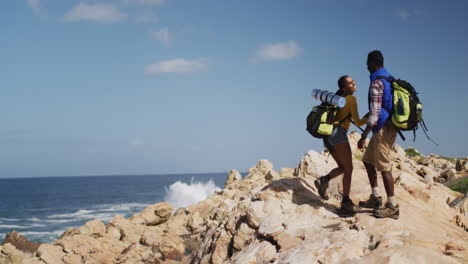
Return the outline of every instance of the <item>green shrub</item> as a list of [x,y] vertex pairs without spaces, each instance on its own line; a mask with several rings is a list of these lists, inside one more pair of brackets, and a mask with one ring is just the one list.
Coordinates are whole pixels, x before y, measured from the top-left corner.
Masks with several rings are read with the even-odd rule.
[[417,151],[416,149],[410,147],[410,148],[405,149],[406,156],[407,155],[411,157],[420,156],[422,155],[418,152]]
[[446,187],[448,187],[453,190],[461,193],[465,193],[468,192],[468,178],[463,178],[451,183]]
[[358,160],[362,160],[363,156],[364,155],[357,154],[353,157]]

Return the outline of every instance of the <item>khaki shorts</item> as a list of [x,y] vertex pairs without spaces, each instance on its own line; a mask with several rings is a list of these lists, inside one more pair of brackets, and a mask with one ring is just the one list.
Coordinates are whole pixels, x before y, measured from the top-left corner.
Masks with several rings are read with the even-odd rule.
[[373,165],[377,171],[381,172],[392,171],[392,148],[394,143],[396,139],[397,133],[396,129],[393,124],[387,122],[384,127],[377,132],[373,133],[372,137],[368,145],[363,158],[363,162]]

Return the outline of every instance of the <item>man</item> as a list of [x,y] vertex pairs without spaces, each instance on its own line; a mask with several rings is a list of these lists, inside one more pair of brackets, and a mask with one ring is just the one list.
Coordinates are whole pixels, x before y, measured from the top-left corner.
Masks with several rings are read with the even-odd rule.
[[[397,220],[399,216],[399,207],[396,201],[394,193],[394,182],[392,174],[391,154],[391,150],[396,138],[397,131],[391,121],[391,115],[393,108],[393,99],[391,83],[387,81],[391,76],[384,66],[384,59],[382,53],[376,49],[368,54],[367,65],[370,74],[370,81],[369,94],[368,98],[369,104],[369,115],[366,128],[358,142],[358,148],[363,149],[368,134],[372,130],[373,134],[363,157],[363,161],[367,172],[370,184],[372,189],[372,193],[367,201],[360,201],[359,207],[371,208],[375,209],[374,216],[378,218],[389,217]],[[382,199],[378,191],[377,176],[377,171],[381,172],[388,200],[387,204],[382,209]]]

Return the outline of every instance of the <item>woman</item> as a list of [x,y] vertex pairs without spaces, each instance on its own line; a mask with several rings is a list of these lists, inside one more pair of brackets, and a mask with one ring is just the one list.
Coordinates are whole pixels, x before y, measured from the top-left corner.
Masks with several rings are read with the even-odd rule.
[[350,126],[351,119],[353,120],[355,125],[359,127],[366,124],[367,114],[360,120],[357,107],[357,98],[353,95],[357,90],[356,85],[353,79],[349,76],[346,75],[339,78],[338,83],[339,91],[335,94],[346,97],[346,105],[338,110],[336,118],[339,122],[339,123],[334,129],[331,135],[324,138],[324,145],[330,152],[332,156],[338,165],[338,167],[329,172],[327,175],[321,177],[315,181],[315,185],[317,188],[322,199],[328,200],[328,196],[326,193],[330,180],[344,173],[343,182],[343,198],[338,213],[341,216],[351,216],[355,214],[355,206],[349,196],[350,191],[353,167],[352,160],[352,154],[349,142],[348,143],[347,132]]

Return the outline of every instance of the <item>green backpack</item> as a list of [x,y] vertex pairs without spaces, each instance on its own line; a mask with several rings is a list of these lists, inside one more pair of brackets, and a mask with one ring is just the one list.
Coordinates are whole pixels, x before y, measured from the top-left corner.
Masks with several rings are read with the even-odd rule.
[[421,127],[427,138],[436,144],[427,134],[428,129],[422,117],[422,104],[417,95],[418,94],[412,85],[408,82],[400,79],[396,79],[392,77],[388,78],[384,76],[378,76],[377,79],[382,79],[388,81],[391,85],[393,100],[393,111],[388,111],[391,115],[391,120],[397,129],[398,133],[404,141],[406,139],[400,131],[413,131],[414,137],[414,141],[416,137],[416,130]]
[[307,117],[306,122],[307,126],[306,130],[314,137],[319,138],[323,138],[332,134],[333,129],[336,124],[335,120],[337,115],[338,107],[333,105],[326,104],[325,102],[321,104],[313,107],[312,110]]

